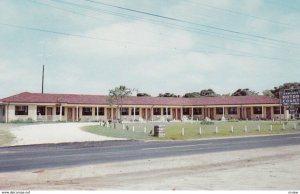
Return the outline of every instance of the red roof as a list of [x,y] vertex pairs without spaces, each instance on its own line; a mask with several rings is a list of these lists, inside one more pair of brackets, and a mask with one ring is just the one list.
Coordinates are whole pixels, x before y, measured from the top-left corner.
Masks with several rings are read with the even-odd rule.
[[[261,104],[280,104],[279,99],[266,96],[224,96],[212,97],[190,98],[161,97],[141,97],[131,96],[123,99],[123,105],[149,105],[184,106],[189,106],[193,105],[196,106],[219,105],[238,105]],[[98,105],[109,105],[109,102],[107,100],[108,96],[102,95],[89,95],[67,94],[49,94],[33,93],[26,92],[5,98],[0,101],[4,103],[58,103],[75,104]]]

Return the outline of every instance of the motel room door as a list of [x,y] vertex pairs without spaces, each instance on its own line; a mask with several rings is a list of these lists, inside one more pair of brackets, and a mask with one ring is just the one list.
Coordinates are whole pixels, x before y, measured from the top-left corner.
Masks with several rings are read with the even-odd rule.
[[51,107],[47,107],[47,119],[48,121],[52,121],[53,120],[52,116],[53,114],[53,108]]
[[271,107],[266,107],[266,119],[269,119],[270,121],[271,117]]
[[210,108],[209,111],[209,118],[212,120],[216,119],[215,118],[215,109],[214,108]]
[[149,108],[146,109],[147,113],[147,117],[146,120],[151,120],[151,109]]
[[115,108],[113,108],[113,119],[111,120],[116,120],[117,118],[117,109]]
[[176,116],[176,109],[173,108],[172,111],[172,118],[176,120],[177,119]]
[[107,114],[107,120],[111,120],[111,108],[107,108],[107,112],[106,110]]
[[251,120],[251,109],[252,108],[248,107],[246,109],[246,118],[249,120]]
[[68,108],[67,117],[67,121],[73,121],[73,108]]
[[142,111],[141,112],[142,119],[146,120],[146,110],[148,109],[144,108],[141,108]]
[[210,110],[210,119],[213,120],[214,120],[214,108],[210,108],[209,112]]
[[181,117],[181,109],[179,107],[177,110],[177,118],[175,119],[179,120],[183,119]]

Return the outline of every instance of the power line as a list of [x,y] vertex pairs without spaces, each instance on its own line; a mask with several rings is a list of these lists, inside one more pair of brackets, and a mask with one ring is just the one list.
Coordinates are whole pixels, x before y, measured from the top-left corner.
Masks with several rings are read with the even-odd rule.
[[291,25],[286,23],[275,21],[261,17],[245,13],[240,12],[235,10],[222,8],[218,7],[205,3],[204,3],[197,1],[197,2],[190,0],[186,0],[186,2],[193,3],[191,4],[198,5],[196,4],[203,6],[213,9],[228,13],[235,15],[239,15],[262,21],[267,22],[284,26],[295,27]]
[[99,20],[99,18],[92,17],[88,15],[86,15],[76,11],[70,10],[55,6],[42,2],[38,2],[34,0],[26,0],[32,3],[38,4],[53,8],[59,10],[71,13],[77,15],[88,17],[96,20]]
[[[199,44],[204,45],[208,47],[216,48],[222,50],[226,50],[232,52],[239,53],[241,54],[236,54],[240,56],[241,55],[248,57],[255,57],[257,58],[277,60],[278,58],[263,56],[259,55],[255,55],[255,54],[243,51],[232,49],[230,49],[218,46],[215,46],[211,44],[206,44],[202,42],[195,42],[195,44]],[[75,12],[72,10],[67,9],[63,9],[59,7],[53,6],[48,4],[37,2],[33,0],[27,0],[29,1],[33,3],[34,3],[49,7],[70,13],[82,16],[88,17],[89,15],[82,14],[79,12]],[[150,33],[162,35],[162,33],[158,33],[151,31],[150,32]],[[121,25],[124,26],[128,28],[128,26],[126,25]],[[96,19],[97,18],[91,17],[92,19]],[[165,33],[164,35],[170,35]],[[149,31],[150,30],[146,31],[149,32]],[[169,40],[168,42],[170,42]]]
[[[126,41],[111,40],[109,39],[97,38],[89,36],[82,35],[56,31],[45,29],[32,27],[17,25],[13,24],[3,23],[0,22],[0,25],[17,28],[25,30],[37,31],[39,32],[50,33],[58,35],[69,36],[73,37],[80,38],[95,40],[113,42],[120,43],[124,43],[138,46],[142,47],[146,47],[161,48],[170,50],[175,51],[192,51],[196,52],[207,53],[216,54],[216,52],[211,52],[206,50],[194,49],[188,49],[172,48],[160,47],[152,45],[147,45],[137,44],[132,42]],[[264,59],[282,61],[287,61],[285,60],[280,58],[272,57],[260,56],[245,54],[225,53],[221,53],[224,55],[234,56],[252,58],[260,58]]]
[[[258,40],[251,37],[246,37],[238,35],[234,35],[236,36],[234,38],[228,34],[223,34],[220,32],[216,32],[197,28],[189,26],[184,26],[172,23],[167,23],[169,22],[163,21],[153,20],[153,19],[134,16],[122,13],[104,10],[97,8],[83,5],[70,2],[68,2],[60,0],[51,0],[56,2],[74,6],[89,10],[98,12],[102,12],[114,15],[121,17],[133,19],[144,20],[152,23],[171,27],[182,30],[188,31],[193,33],[197,33],[201,32],[202,34],[207,35],[213,36],[224,39],[227,39],[240,42],[240,41],[247,42],[251,41],[255,41],[255,44],[260,45],[270,46],[273,45],[279,46],[277,42],[272,42],[274,43],[268,42],[261,42],[265,40],[262,40],[259,42],[256,41]],[[292,45],[287,45],[290,46]]]
[[229,30],[224,28],[216,27],[214,26],[197,23],[172,17],[165,16],[143,11],[138,10],[114,5],[101,2],[92,0],[84,0],[90,2],[97,4],[103,5],[120,9],[128,11],[146,15],[156,17],[173,21],[183,23],[195,25],[211,29],[222,31],[235,34],[253,37],[255,38],[262,39],[274,42],[278,42],[291,45],[295,45],[300,46],[300,44],[294,43],[289,42],[284,40],[280,40],[263,36],[253,34],[245,33],[233,30]]

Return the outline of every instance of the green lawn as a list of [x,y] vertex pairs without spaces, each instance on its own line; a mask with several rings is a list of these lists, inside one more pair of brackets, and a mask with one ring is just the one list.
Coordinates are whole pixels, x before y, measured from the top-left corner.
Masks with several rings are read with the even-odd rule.
[[[217,121],[210,125],[201,124],[200,122],[186,123],[181,122],[159,123],[132,123],[124,124],[125,131],[122,124],[117,124],[115,129],[113,126],[110,128],[98,126],[92,126],[84,127],[83,130],[93,133],[106,136],[112,137],[116,137],[132,139],[142,139],[149,140],[153,139],[170,140],[196,139],[216,137],[233,136],[257,135],[262,134],[276,134],[291,133],[300,132],[300,127],[299,122],[293,121],[280,123],[279,121],[271,122],[273,121],[241,121],[231,122],[227,121],[223,122]],[[158,124],[165,125],[166,136],[160,138],[154,137],[148,133],[155,127],[153,126]],[[146,127],[147,131],[148,132],[144,133],[144,128]],[[184,128],[184,135],[182,135],[182,128]],[[216,126],[218,130],[216,134]],[[233,134],[231,129],[233,126]],[[200,133],[200,126],[201,128],[201,136]],[[272,131],[270,129],[272,124]],[[245,132],[245,125],[247,129]],[[132,130],[134,125],[134,131]],[[296,126],[296,129],[293,128]],[[260,128],[260,131],[257,129]]]

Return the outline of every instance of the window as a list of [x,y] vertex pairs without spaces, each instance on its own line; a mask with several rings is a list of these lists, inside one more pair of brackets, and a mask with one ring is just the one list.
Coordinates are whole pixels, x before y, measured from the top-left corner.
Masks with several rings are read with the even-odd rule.
[[[139,115],[139,108],[135,108],[135,115]],[[132,108],[131,111],[131,115],[134,115],[134,108]]]
[[228,110],[228,114],[233,115],[237,114],[237,108],[235,107],[229,107]]
[[[98,115],[103,116],[104,114],[104,108],[103,107],[99,108],[98,106]],[[97,108],[95,108],[95,113],[97,116]]]
[[183,115],[189,115],[190,113],[189,108],[183,108]]
[[161,108],[153,108],[153,115],[161,115]]
[[45,113],[46,107],[44,106],[37,106],[37,115],[45,115]]
[[28,106],[15,106],[15,115],[28,115]]
[[82,115],[85,116],[91,116],[92,114],[92,108],[90,107],[83,107],[82,110]]
[[[280,107],[273,107],[273,113],[276,114],[280,114]],[[284,108],[282,105],[281,110],[281,114],[284,114]]]
[[[60,107],[56,107],[56,115],[60,115]],[[65,111],[63,110],[65,110],[63,106],[62,108],[62,115],[66,114],[65,113]]]
[[163,108],[163,115],[170,115],[170,108]]
[[253,113],[256,114],[262,114],[262,107],[253,107]]
[[223,115],[223,108],[219,107],[217,107],[216,110],[216,114],[219,115]]
[[121,115],[129,115],[129,108],[122,108],[121,111]]
[[202,109],[200,108],[194,108],[193,110],[193,114],[196,115],[201,115],[202,113]]

